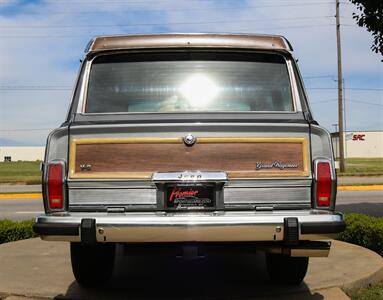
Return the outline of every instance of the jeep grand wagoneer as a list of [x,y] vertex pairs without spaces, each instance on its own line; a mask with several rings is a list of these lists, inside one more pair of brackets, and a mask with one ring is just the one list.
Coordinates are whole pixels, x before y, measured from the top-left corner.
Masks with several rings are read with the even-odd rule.
[[99,36],[89,42],[65,122],[48,136],[43,172],[43,186],[45,214],[37,218],[34,230],[45,240],[70,241],[73,273],[80,284],[88,286],[107,281],[112,275],[116,243],[127,247],[140,247],[155,251],[159,245],[185,256],[199,256],[210,249],[231,248],[236,251],[248,249],[264,251],[271,281],[298,285],[305,277],[309,256],[327,256],[330,248],[329,236],[344,229],[343,215],[335,212],[336,178],[330,135],[313,119],[303,84],[288,41],[280,36],[217,34],[166,34],[162,35]]

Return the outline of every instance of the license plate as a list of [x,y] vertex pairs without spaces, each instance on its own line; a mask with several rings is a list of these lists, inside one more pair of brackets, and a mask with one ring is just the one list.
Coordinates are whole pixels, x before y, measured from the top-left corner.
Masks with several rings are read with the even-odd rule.
[[174,210],[196,210],[215,209],[215,186],[211,184],[182,185],[178,184],[172,185],[166,185],[165,201],[165,205],[167,209]]

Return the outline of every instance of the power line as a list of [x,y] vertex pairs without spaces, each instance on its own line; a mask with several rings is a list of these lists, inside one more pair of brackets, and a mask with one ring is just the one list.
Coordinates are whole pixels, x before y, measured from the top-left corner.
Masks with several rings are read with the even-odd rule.
[[360,26],[356,24],[341,24],[341,26],[352,27],[360,28]]
[[26,88],[30,89],[35,88],[66,88],[70,87],[69,83],[68,85],[0,85],[0,89],[19,89]]
[[[383,104],[375,103],[364,101],[359,100],[351,99],[346,98],[345,100],[348,102],[361,103],[361,104],[370,105],[376,106],[383,107]],[[321,104],[325,103],[334,102],[338,100],[339,99],[328,99],[330,100],[318,101],[310,102],[310,104]]]
[[317,76],[303,76],[303,77],[306,81],[306,79],[310,79],[325,78],[335,78],[335,76],[333,75],[321,75]]
[[328,18],[332,18],[334,16],[316,16],[314,17],[306,17],[284,18],[276,18],[256,20],[252,19],[248,20],[239,20],[233,21],[229,20],[211,21],[186,22],[180,22],[158,23],[146,23],[124,24],[90,24],[68,25],[36,25],[14,26],[1,26],[1,30],[3,28],[9,29],[10,28],[65,28],[90,27],[128,27],[151,26],[157,26],[180,25],[187,25],[210,24],[223,24],[230,23],[228,24],[235,23],[233,24],[240,23],[253,23],[273,21],[284,21],[307,20]]
[[[78,36],[72,35],[0,35],[0,38],[70,38],[68,39],[75,38],[90,38],[94,36],[92,35],[76,35]],[[302,25],[292,26],[270,27],[258,28],[255,30],[260,30],[291,29],[299,29],[303,28],[305,29],[315,27],[327,27],[334,26],[334,24],[319,24],[317,25]],[[247,28],[238,29],[238,31],[234,30],[231,30],[230,33],[246,33],[247,29],[254,33],[254,27],[250,28],[251,27],[245,27]]]
[[310,102],[311,105],[312,103],[312,105],[325,103],[334,102],[338,100],[336,99],[328,99],[330,100],[316,101],[318,102],[313,101],[315,102]]
[[[193,8],[193,7],[186,9],[156,9],[145,7],[139,8],[135,7],[134,9],[127,11],[130,13],[134,12],[138,12],[144,10],[152,12],[160,12],[164,13],[173,12],[179,12],[184,11],[182,12],[199,11],[211,11],[212,9],[219,10],[238,10],[256,8],[270,8],[283,7],[302,6],[306,6],[326,4],[333,3],[328,1],[326,2],[297,3],[278,4],[268,5],[243,6],[214,7],[206,8]],[[71,11],[63,12],[64,11],[49,12],[49,15],[80,15],[105,14],[105,11],[80,11],[76,10],[76,11],[69,12]],[[28,15],[37,15],[46,14],[46,12],[28,12]],[[109,2],[104,4],[110,4]],[[114,11],[110,13],[115,13]],[[122,11],[118,11],[119,13]]]
[[375,103],[368,102],[359,100],[351,99],[346,99],[346,101],[357,103],[365,104],[367,105],[371,105],[383,107],[383,104]]
[[48,128],[19,128],[17,129],[0,129],[0,132],[16,132],[33,131],[50,131],[54,129]]
[[[356,90],[373,91],[383,91],[383,88],[368,88],[352,87],[348,87],[343,89],[350,90]],[[306,87],[306,89],[310,89],[325,90],[336,90],[339,88],[333,87]]]
[[14,91],[18,92],[29,91],[27,92],[36,91],[69,91],[73,90],[69,88],[65,89],[53,89],[47,88],[49,89],[44,89],[40,88],[42,89],[0,89],[0,91]]
[[[44,4],[57,5],[55,4],[61,5],[70,3],[77,4],[87,4],[91,5],[100,4],[104,4],[108,6],[115,5],[119,5],[123,4],[124,5],[139,4],[148,5],[150,1],[121,1],[117,0],[105,1],[86,1],[68,0],[60,1],[54,0],[56,1],[44,1]],[[322,4],[326,4],[333,3],[330,1],[318,1],[307,3],[298,2],[293,0],[291,1],[281,1],[287,3],[281,5],[294,5],[294,6]],[[198,2],[204,3],[212,2],[216,2],[216,0],[188,0],[183,3]],[[155,0],[154,3],[165,3],[169,2],[171,5],[174,0]],[[231,0],[221,0],[221,2],[234,2]],[[258,7],[271,6],[271,5],[258,5]],[[0,1],[0,3],[7,4],[7,1]],[[280,6],[278,5],[272,5],[274,6]],[[181,2],[183,1],[178,1]]]
[[35,86],[23,85],[20,85],[16,86],[0,86],[0,90],[3,91],[64,91],[71,90],[73,89],[69,86]]

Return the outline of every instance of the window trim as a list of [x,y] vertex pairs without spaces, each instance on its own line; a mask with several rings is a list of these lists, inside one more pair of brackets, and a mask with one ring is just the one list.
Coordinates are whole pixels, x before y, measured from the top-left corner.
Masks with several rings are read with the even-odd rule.
[[[302,106],[301,101],[297,87],[297,81],[292,63],[292,57],[287,57],[285,52],[277,51],[248,51],[241,49],[212,49],[192,49],[196,52],[201,51],[210,52],[215,50],[225,52],[235,52],[251,54],[257,53],[268,54],[276,54],[281,56],[285,60],[288,73],[288,77],[290,84],[290,90],[292,101],[292,111],[196,111],[192,113],[199,114],[237,114],[241,113],[250,114],[289,114],[302,112]],[[95,59],[99,58],[101,56],[131,53],[142,53],[143,50],[139,51],[115,51],[100,53],[91,57],[91,59],[86,61],[83,80],[81,85],[80,98],[78,104],[76,113],[87,116],[118,115],[168,115],[183,114],[188,113],[183,111],[173,112],[112,112],[92,113],[86,112],[86,106],[88,98],[88,93],[90,74],[91,68]],[[170,49],[167,51],[163,49],[157,50],[149,49],[151,50],[145,50],[149,53],[157,52],[170,53],[172,52],[185,51],[185,49]],[[190,49],[186,49],[186,51],[190,51]]]

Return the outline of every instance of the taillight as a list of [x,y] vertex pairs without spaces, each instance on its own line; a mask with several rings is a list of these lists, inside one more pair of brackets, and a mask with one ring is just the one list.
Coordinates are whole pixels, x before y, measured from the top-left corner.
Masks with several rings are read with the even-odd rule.
[[328,207],[330,206],[332,190],[332,185],[331,166],[330,162],[326,161],[318,161],[316,164],[316,201],[317,207]]
[[51,163],[48,167],[48,187],[47,185],[48,191],[47,190],[49,206],[52,209],[62,209],[63,207],[63,176],[64,172],[62,163]]

